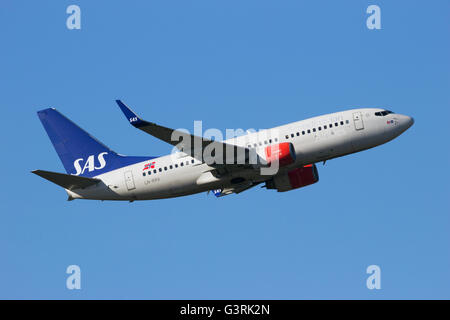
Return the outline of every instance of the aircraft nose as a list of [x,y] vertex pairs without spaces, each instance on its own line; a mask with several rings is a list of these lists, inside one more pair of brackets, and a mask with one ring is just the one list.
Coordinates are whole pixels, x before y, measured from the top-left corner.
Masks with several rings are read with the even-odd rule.
[[413,125],[414,123],[414,118],[409,116],[405,116],[405,123],[406,129],[407,129]]
[[414,118],[406,115],[402,115],[400,121],[400,125],[402,132],[406,130],[411,127],[414,123]]

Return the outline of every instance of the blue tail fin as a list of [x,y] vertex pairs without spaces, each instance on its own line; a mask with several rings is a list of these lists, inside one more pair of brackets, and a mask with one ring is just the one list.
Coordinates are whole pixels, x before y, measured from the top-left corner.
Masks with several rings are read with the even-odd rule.
[[38,115],[50,139],[68,174],[90,177],[94,176],[129,165],[150,159],[153,157],[128,157],[119,155],[100,142],[56,110],[57,109],[50,108],[38,111]]

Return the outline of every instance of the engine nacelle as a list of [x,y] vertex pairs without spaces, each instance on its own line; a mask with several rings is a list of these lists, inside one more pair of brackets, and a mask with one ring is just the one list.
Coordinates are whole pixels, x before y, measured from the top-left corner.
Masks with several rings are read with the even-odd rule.
[[266,189],[275,189],[279,192],[283,192],[313,184],[318,182],[319,178],[318,171],[314,163],[309,165],[306,165],[300,168],[298,168],[279,174],[275,176],[270,180],[266,182]]
[[266,147],[262,150],[263,156],[262,155],[264,165],[271,166],[274,162],[278,161],[278,166],[283,167],[291,164],[295,162],[296,158],[294,147],[292,143],[285,142],[281,143],[272,145]]

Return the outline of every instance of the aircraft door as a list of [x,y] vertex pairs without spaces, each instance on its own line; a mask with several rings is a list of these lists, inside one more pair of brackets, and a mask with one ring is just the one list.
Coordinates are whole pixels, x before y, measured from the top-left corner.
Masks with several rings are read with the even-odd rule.
[[128,191],[134,190],[136,188],[135,185],[132,172],[130,169],[129,171],[125,171],[124,176],[125,176],[125,180]]
[[354,113],[353,114],[353,119],[355,127],[355,130],[360,130],[364,129],[364,125],[361,112],[356,112]]

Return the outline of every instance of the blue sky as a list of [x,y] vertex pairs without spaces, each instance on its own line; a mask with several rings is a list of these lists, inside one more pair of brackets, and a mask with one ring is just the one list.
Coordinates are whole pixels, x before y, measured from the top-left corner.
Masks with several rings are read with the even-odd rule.
[[[3,119],[0,129],[3,176],[0,206],[0,298],[36,298],[77,299],[81,298],[188,299],[385,299],[450,298],[449,138],[450,66],[450,2],[446,1],[156,1],[34,1],[2,0],[0,4],[0,82]],[[203,128],[266,128],[322,114],[358,107],[383,107],[415,117],[415,125],[397,139],[385,145],[319,165],[320,183],[284,194],[258,188],[218,199],[202,194],[176,199],[129,203],[85,201],[67,202],[65,191],[30,173],[34,168],[65,172],[35,112],[53,106],[114,150],[127,155],[165,155],[172,147],[129,126],[113,101],[119,97],[148,120],[176,128],[193,128],[193,120],[203,120]],[[81,266],[82,290],[66,290],[66,267],[73,264]],[[72,4],[81,6],[81,30],[66,29],[66,7]],[[366,268],[373,263],[381,267],[381,290],[366,289]],[[380,5],[382,30],[368,30],[366,8],[371,4]]]

